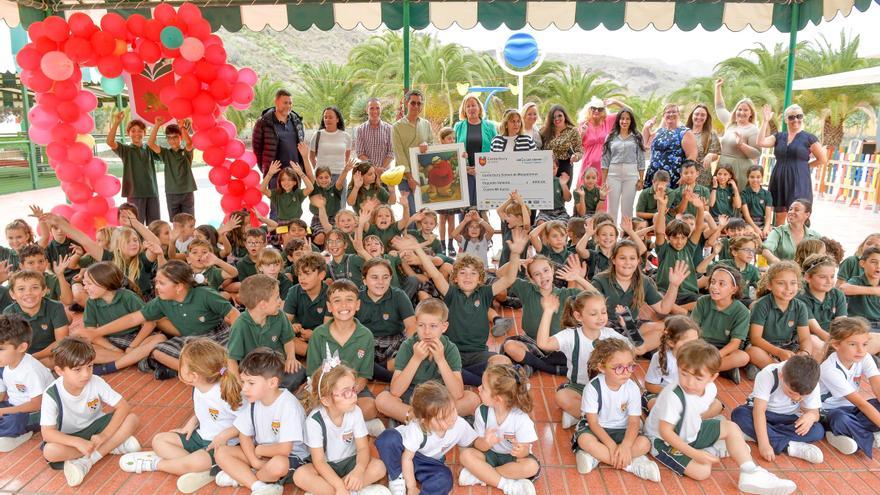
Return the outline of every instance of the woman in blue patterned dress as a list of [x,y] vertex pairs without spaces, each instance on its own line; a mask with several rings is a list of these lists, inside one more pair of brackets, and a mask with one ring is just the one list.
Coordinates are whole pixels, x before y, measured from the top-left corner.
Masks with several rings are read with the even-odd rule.
[[[787,125],[787,132],[780,132],[768,136],[768,124],[773,117],[772,108],[768,105],[763,106],[764,121],[757,138],[757,145],[766,148],[773,147],[776,162],[771,172],[768,189],[772,196],[778,226],[787,218],[781,213],[787,211],[793,202],[802,198],[812,202],[811,167],[819,166],[825,163],[827,159],[824,148],[816,136],[803,130],[804,111],[797,105],[791,105],[784,112]],[[816,158],[810,162],[811,155]]]
[[695,160],[698,153],[697,142],[693,133],[685,126],[680,123],[680,110],[678,104],[667,104],[663,112],[663,123],[656,133],[651,132],[656,119],[652,118],[645,124],[642,134],[647,147],[650,142],[651,154],[650,164],[644,179],[643,188],[651,188],[654,174],[659,170],[664,170],[669,173],[671,179],[669,187],[673,189],[677,187],[683,161],[687,159]]

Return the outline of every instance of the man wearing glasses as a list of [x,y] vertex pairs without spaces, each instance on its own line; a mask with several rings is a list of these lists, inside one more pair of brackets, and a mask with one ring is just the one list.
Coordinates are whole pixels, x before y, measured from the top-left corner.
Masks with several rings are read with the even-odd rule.
[[420,117],[424,107],[424,96],[420,90],[409,90],[404,97],[405,110],[404,117],[400,119],[392,126],[392,144],[396,165],[406,166],[405,179],[399,186],[399,190],[410,192],[408,199],[410,211],[415,211],[415,203],[414,192],[418,184],[416,180],[412,177],[410,165],[410,148],[418,147],[420,153],[425,153],[429,144],[433,144],[433,136],[430,124],[426,119]]

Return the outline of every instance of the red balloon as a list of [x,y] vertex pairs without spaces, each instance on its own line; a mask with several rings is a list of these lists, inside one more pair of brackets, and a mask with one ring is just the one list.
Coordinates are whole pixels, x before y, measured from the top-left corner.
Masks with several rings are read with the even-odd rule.
[[[196,77],[191,75],[184,75],[175,83],[180,97],[190,100],[196,97],[200,89],[200,83]],[[196,107],[194,103],[192,107]]]
[[87,201],[87,212],[95,216],[101,216],[105,214],[108,209],[107,201],[102,197],[93,197]]
[[84,203],[92,197],[92,192],[89,187],[82,183],[78,182],[68,182],[66,191],[68,199],[73,203]]
[[[79,230],[92,238],[94,231],[94,218],[84,209],[75,211],[71,217],[71,224]],[[83,202],[83,203],[89,199],[87,197]]]
[[161,3],[155,7],[153,13],[153,17],[157,20],[166,25],[173,23],[177,21],[177,13],[171,5],[167,3]]
[[218,79],[222,79],[232,84],[237,83],[238,75],[238,70],[232,65],[227,63],[220,66],[218,70]]
[[67,159],[67,147],[59,142],[50,142],[46,147],[46,155],[49,157],[50,161],[63,161]]
[[227,98],[231,95],[232,89],[232,84],[225,80],[220,78],[213,81],[210,85],[209,90],[212,97],[216,100],[222,100]]
[[75,36],[67,40],[64,47],[64,52],[70,59],[76,63],[83,63],[92,56],[92,45],[87,38]]
[[123,73],[123,65],[119,56],[109,55],[100,58],[98,62],[98,68],[102,75],[108,78],[115,78],[119,76]]
[[129,33],[134,36],[137,37],[143,36],[145,27],[147,20],[143,15],[139,14],[132,14],[126,21],[126,26]]
[[191,136],[192,142],[194,147],[198,149],[204,149],[210,147],[210,139],[207,133],[201,132],[197,132]]
[[202,81],[208,83],[212,82],[217,76],[217,66],[211,63],[206,60],[202,60],[195,63],[195,75]]
[[86,134],[91,132],[94,128],[94,121],[90,114],[86,113],[82,113],[78,119],[72,124],[78,134]]
[[171,102],[171,103],[168,107],[170,113],[174,118],[180,120],[189,117],[192,113],[192,106],[189,100],[182,98],[177,98]]
[[230,137],[226,130],[218,126],[210,131],[210,135],[211,141],[215,146],[221,147],[225,147],[226,143],[229,141]]
[[28,28],[28,34],[31,40],[35,41],[46,36],[45,29],[43,21],[38,21],[31,24]]
[[173,84],[162,88],[159,92],[159,100],[167,106],[171,104],[171,102],[178,98],[178,93],[176,88]]
[[197,94],[193,99],[192,103],[194,112],[198,114],[211,114],[215,108],[216,104],[214,99],[209,93],[202,91]]
[[58,100],[67,101],[74,100],[79,92],[79,85],[71,80],[70,79],[62,81],[56,81],[54,87],[54,93],[60,99]]
[[262,195],[259,189],[254,187],[247,188],[242,196],[242,200],[247,207],[252,208],[261,201]]
[[224,186],[228,184],[230,180],[230,171],[226,167],[220,166],[214,166],[209,172],[209,180],[213,185],[218,186]]
[[199,7],[192,3],[186,2],[181,5],[178,9],[177,14],[178,16],[183,22],[188,23],[202,19],[202,15]]
[[36,93],[44,93],[50,90],[54,82],[37,69],[32,71],[23,71],[20,77],[22,81],[25,85]]
[[260,183],[260,173],[255,170],[251,169],[248,174],[242,181],[246,186],[251,187],[257,187]]
[[137,50],[144,62],[149,63],[154,63],[161,58],[161,50],[159,46],[156,42],[148,40],[143,40]]
[[237,139],[233,139],[228,142],[225,150],[227,155],[232,158],[238,158],[243,154],[245,150],[245,146],[243,142]]
[[97,98],[93,92],[86,90],[80,90],[74,100],[83,112],[88,112],[96,108],[98,102]]
[[233,179],[229,182],[228,187],[228,194],[239,197],[245,192],[246,187],[242,181]]
[[59,103],[57,108],[57,112],[62,121],[70,123],[77,121],[82,113],[79,108],[73,101],[69,101]]
[[172,68],[175,73],[179,75],[184,75],[189,74],[193,72],[195,68],[195,63],[187,60],[181,57],[182,58],[176,58],[172,63]]
[[107,164],[102,160],[94,156],[83,168],[82,166],[83,175],[91,180],[95,180],[103,176],[107,173]]
[[255,206],[255,210],[259,212],[262,216],[268,216],[270,211],[270,206],[264,202],[260,202]]
[[85,143],[75,142],[68,148],[68,159],[74,164],[79,165],[83,165],[89,162],[93,156],[92,151]]
[[187,28],[186,33],[188,36],[203,40],[207,39],[210,35],[212,30],[210,23],[204,19],[200,19],[192,22],[187,22]]
[[233,89],[232,97],[235,102],[240,103],[249,103],[254,99],[254,93],[253,88],[244,83],[236,83]]
[[209,165],[216,167],[222,164],[225,160],[225,149],[218,147],[212,147],[205,150],[203,154],[203,160]]
[[[205,131],[212,129],[215,125],[215,118],[210,112],[206,113],[200,113],[196,112],[192,117],[193,127],[198,130]],[[203,149],[210,146],[210,138],[206,131],[204,136],[208,139],[207,144],[208,145],[198,148]],[[194,112],[195,110],[195,101],[194,103]]]
[[106,198],[111,198],[119,192],[121,188],[121,184],[118,178],[111,175],[105,175],[93,181],[94,190],[99,195]]
[[70,30],[67,22],[62,17],[56,16],[48,16],[43,22],[43,26],[45,29],[45,35],[53,41],[58,42],[66,41],[70,34]]
[[126,20],[121,15],[111,12],[103,15],[100,22],[101,28],[105,31],[113,35],[114,37],[124,39],[127,34],[127,27]]
[[144,62],[138,54],[134,52],[127,52],[121,56],[121,61],[124,69],[126,73],[133,74],[138,74],[142,72],[145,66]]
[[68,205],[57,205],[51,209],[51,212],[64,218],[70,218],[74,211],[72,207]]
[[63,183],[67,183],[81,179],[82,176],[81,167],[71,163],[67,163],[61,162],[55,169],[56,177]]
[[226,214],[230,213],[237,210],[241,209],[242,205],[241,196],[234,196],[227,193],[221,199],[221,207]]
[[89,38],[97,29],[92,19],[86,14],[82,12],[75,12],[69,17],[68,22],[69,28],[73,35],[85,38]]
[[95,53],[100,57],[111,55],[114,51],[116,47],[116,41],[114,37],[108,33],[101,31],[97,31],[92,35],[90,40]]
[[225,64],[227,55],[225,49],[220,45],[211,45],[213,46],[206,47],[205,50],[204,58],[209,62],[216,65],[220,65]]
[[73,126],[69,124],[61,124],[54,127],[51,132],[53,141],[62,143],[63,144],[72,144],[76,140],[77,134]]
[[42,56],[40,52],[36,50],[35,46],[31,44],[27,44],[20,50],[16,56],[16,61],[22,69],[29,70],[35,70],[39,69]]
[[250,170],[250,166],[246,163],[239,160],[235,160],[230,167],[230,171],[233,176],[239,179],[242,179],[249,174]]
[[145,22],[144,31],[143,36],[148,40],[157,43],[161,42],[161,31],[165,27],[162,23],[155,19],[150,19]]

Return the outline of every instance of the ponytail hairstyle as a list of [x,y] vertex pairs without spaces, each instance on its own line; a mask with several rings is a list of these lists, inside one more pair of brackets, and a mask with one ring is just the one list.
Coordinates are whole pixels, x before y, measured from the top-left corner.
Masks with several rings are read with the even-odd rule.
[[635,359],[635,351],[631,343],[627,340],[616,338],[609,338],[596,341],[592,352],[588,361],[588,374],[590,379],[599,374],[608,361],[618,352],[629,352]]
[[423,431],[428,433],[430,422],[441,415],[452,412],[457,413],[454,400],[446,386],[435,380],[431,380],[422,383],[415,387],[411,400],[412,414],[412,418],[418,421]]
[[836,351],[832,346],[832,342],[838,344],[851,337],[870,333],[870,324],[865,318],[859,317],[853,317],[841,316],[836,318],[830,323],[829,330],[829,338],[826,344],[823,361]]
[[488,386],[490,395],[501,398],[509,408],[515,407],[526,413],[531,413],[533,406],[532,398],[530,392],[529,380],[522,367],[505,364],[495,364],[488,367],[483,375],[483,380]]
[[831,267],[835,269],[839,266],[838,265],[833,257],[827,254],[811,254],[804,259],[801,263],[802,271],[804,275],[810,275],[817,271],[819,268],[826,267]]
[[761,278],[758,285],[756,297],[760,298],[770,293],[769,285],[773,281],[775,277],[787,271],[795,274],[797,278],[797,283],[799,287],[803,285],[802,275],[800,268],[795,262],[788,260],[782,260],[776,263],[771,264],[765,273]]
[[[609,281],[614,281],[617,277],[617,271],[613,261],[621,250],[625,248],[631,249],[635,252],[637,259],[641,259],[637,245],[631,240],[625,239],[617,242],[612,250],[609,268],[599,274],[599,276],[605,276],[609,278]],[[630,278],[630,286],[633,292],[632,305],[637,312],[645,303],[645,292],[643,279],[644,275],[638,266]]]
[[234,410],[238,409],[242,403],[241,385],[237,377],[227,369],[228,355],[225,348],[209,338],[203,337],[188,340],[181,351],[180,358],[181,367],[185,366],[211,384],[220,383],[221,398]]
[[675,346],[687,332],[692,330],[697,332],[698,338],[701,334],[701,330],[698,324],[692,318],[682,315],[675,315],[666,318],[664,322],[664,328],[659,347],[657,351],[661,374],[668,375],[668,366],[666,353],[674,348]]
[[599,292],[591,290],[586,290],[581,292],[576,297],[570,297],[565,303],[560,323],[562,328],[573,328],[582,326],[582,322],[577,320],[574,315],[575,310],[580,313],[583,309],[587,301],[591,299],[601,299],[604,304],[606,298]]
[[825,244],[821,239],[804,239],[797,244],[794,258],[794,262],[799,266],[803,266],[804,259],[813,254],[825,254],[826,251]]
[[340,379],[345,376],[350,376],[356,380],[357,376],[353,369],[343,364],[338,364],[325,371],[325,366],[321,366],[313,375],[311,379],[311,386],[308,394],[304,401],[304,408],[308,411],[312,410],[322,405],[322,398],[332,397],[332,391]]

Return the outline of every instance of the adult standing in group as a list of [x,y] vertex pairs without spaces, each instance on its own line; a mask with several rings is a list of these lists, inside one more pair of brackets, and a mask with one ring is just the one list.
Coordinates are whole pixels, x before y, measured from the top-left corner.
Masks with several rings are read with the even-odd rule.
[[412,177],[410,159],[410,149],[418,147],[421,154],[427,152],[428,145],[433,143],[433,136],[430,123],[425,119],[420,117],[425,103],[423,93],[414,89],[405,93],[404,100],[404,116],[395,123],[392,128],[392,146],[396,165],[405,167],[405,179],[398,187],[400,191],[406,191],[410,193],[408,197],[409,211],[415,212],[415,193],[418,185],[417,181]]
[[576,186],[580,187],[583,183],[583,177],[588,168],[596,169],[598,180],[597,186],[601,186],[604,182],[601,163],[604,145],[607,137],[614,125],[617,117],[617,113],[608,113],[606,108],[612,105],[622,108],[627,108],[620,101],[613,99],[603,99],[593,96],[581,112],[579,116],[580,125],[579,130],[582,139],[583,157],[582,163],[577,175]]
[[381,120],[381,102],[376,98],[370,98],[367,103],[366,108],[368,120],[356,128],[354,134],[356,154],[359,160],[368,162],[374,165],[378,176],[387,169],[393,157],[393,150],[391,141],[392,125]]
[[617,223],[619,219],[618,215],[632,217],[633,213],[636,191],[641,188],[645,167],[645,149],[643,140],[638,128],[634,114],[630,110],[625,108],[616,114],[615,120],[603,146],[601,160],[602,176],[609,189],[607,198],[608,212]]
[[[694,135],[697,146],[697,154],[698,174],[697,183],[706,187],[711,187],[712,181],[712,163],[718,159],[721,149],[718,136],[713,129],[712,117],[707,106],[701,103],[695,106],[688,118],[686,125]],[[742,183],[737,182],[738,187],[743,187]]]
[[558,177],[565,172],[570,178],[574,176],[572,163],[580,160],[583,150],[582,141],[577,129],[565,110],[561,105],[553,105],[550,109],[546,120],[541,130],[542,149],[552,151],[557,164],[557,170],[556,177]]
[[523,133],[531,137],[538,149],[542,149],[542,143],[539,125],[539,113],[536,102],[528,102],[519,110],[523,121]]
[[[255,124],[252,135],[252,149],[257,159],[262,175],[266,175],[272,162],[277,160],[287,167],[291,161],[302,166],[304,162],[298,151],[297,145],[301,142],[305,142],[305,135],[301,116],[292,110],[292,100],[291,93],[285,89],[279,89],[275,95],[275,106],[265,110]],[[277,174],[270,180],[269,189],[274,188],[277,181]]]
[[[490,151],[492,141],[497,133],[497,124],[485,118],[485,112],[482,104],[475,94],[468,94],[463,98],[459,111],[459,121],[455,123],[453,129],[456,143],[463,143],[467,154],[467,181],[469,197],[469,205],[472,207],[476,206],[475,154]],[[459,221],[463,221],[464,211],[459,216]]]
[[809,228],[809,219],[812,212],[812,203],[806,199],[794,199],[791,204],[785,216],[777,213],[776,218],[785,217],[786,224],[775,227],[767,237],[762,246],[762,253],[769,263],[773,263],[783,260],[794,260],[797,244],[806,239],[812,239],[821,240],[822,235],[816,231]]
[[656,119],[652,118],[645,124],[642,133],[647,148],[650,143],[651,155],[650,164],[644,178],[643,188],[651,188],[654,174],[659,170],[666,170],[670,175],[670,182],[669,187],[673,189],[677,188],[681,172],[681,166],[685,159],[695,160],[697,156],[697,144],[693,133],[680,122],[681,113],[678,104],[668,104],[664,107],[662,124],[656,133],[652,132]]
[[[310,143],[310,158],[315,170],[319,167],[329,167],[331,174],[331,183],[335,184],[339,177],[343,173],[350,158],[352,147],[352,137],[345,129],[344,119],[339,109],[334,106],[329,106],[322,111],[322,120],[318,131],[313,134]],[[343,191],[347,189],[344,186]]]
[[720,122],[726,126],[720,141],[721,147],[721,153],[719,164],[730,165],[734,172],[734,177],[740,190],[744,190],[748,180],[748,169],[755,164],[761,153],[757,143],[758,128],[756,124],[756,108],[753,102],[748,98],[743,98],[736,103],[733,114],[726,108],[723,95],[723,79],[719,78],[715,83],[715,102],[716,114]]
[[[773,199],[776,213],[788,211],[793,202],[802,198],[812,202],[812,187],[810,171],[811,167],[820,166],[828,160],[824,149],[816,136],[803,130],[804,113],[802,108],[795,104],[786,108],[783,114],[787,123],[787,131],[768,136],[768,127],[773,115],[772,108],[765,104],[763,108],[764,121],[757,137],[757,145],[764,148],[773,148],[776,161],[771,173],[768,189]],[[777,226],[782,223],[783,215],[776,214]],[[810,161],[811,153],[815,160]]]
[[504,112],[502,120],[498,128],[499,132],[492,140],[490,144],[490,152],[509,152],[534,151],[538,149],[537,145],[532,138],[523,131],[522,117],[516,109],[509,109]]

